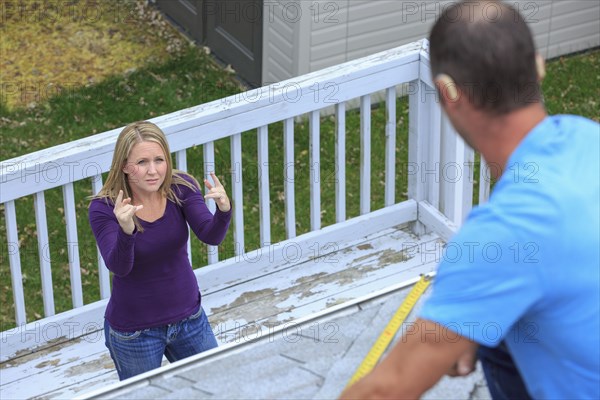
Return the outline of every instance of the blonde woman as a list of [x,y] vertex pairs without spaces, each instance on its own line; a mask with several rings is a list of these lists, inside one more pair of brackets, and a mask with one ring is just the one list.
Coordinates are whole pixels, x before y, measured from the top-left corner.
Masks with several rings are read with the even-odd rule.
[[[199,239],[207,244],[218,245],[223,240],[229,225],[231,214],[230,201],[219,179],[212,172],[213,186],[208,180],[203,181],[209,190],[203,197],[198,183],[193,177],[181,171],[173,170],[168,144],[164,134],[155,124],[141,120],[126,126],[118,137],[108,178],[101,190],[92,200],[89,207],[90,224],[106,266],[113,272],[112,292],[105,314],[105,341],[116,367],[120,380],[160,367],[163,355],[172,362],[218,346],[201,304],[201,294],[187,254],[188,224]],[[218,206],[214,215],[207,209],[205,198],[213,198]]]

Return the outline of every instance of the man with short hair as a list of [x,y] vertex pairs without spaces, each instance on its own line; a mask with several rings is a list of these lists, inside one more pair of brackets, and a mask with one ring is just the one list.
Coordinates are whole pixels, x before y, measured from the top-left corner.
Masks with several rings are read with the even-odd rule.
[[442,107],[460,136],[493,166],[499,178],[489,201],[473,210],[446,249],[454,254],[441,262],[431,294],[414,326],[371,373],[343,393],[342,398],[418,398],[444,375],[466,375],[472,371],[478,353],[493,398],[600,398],[600,183],[600,125],[585,118],[570,115],[548,116],[543,105],[540,84],[544,74],[543,58],[536,54],[531,33],[524,20],[513,7],[498,0],[455,3],[444,10],[430,33],[431,69]]

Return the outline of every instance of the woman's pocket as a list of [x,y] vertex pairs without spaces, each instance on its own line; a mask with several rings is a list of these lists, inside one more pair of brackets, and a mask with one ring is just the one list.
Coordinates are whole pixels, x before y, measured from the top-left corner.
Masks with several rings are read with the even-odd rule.
[[112,336],[120,340],[124,341],[133,340],[137,338],[141,335],[142,331],[143,330],[139,330],[131,332],[118,331],[111,327],[109,327],[109,331]]

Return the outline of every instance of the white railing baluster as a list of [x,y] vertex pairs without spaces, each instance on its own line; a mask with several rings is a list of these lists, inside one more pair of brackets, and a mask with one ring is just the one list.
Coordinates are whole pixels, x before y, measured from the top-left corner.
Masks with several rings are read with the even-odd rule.
[[34,194],[34,202],[36,222],[36,228],[38,240],[38,247],[42,286],[42,290],[44,309],[44,314],[46,317],[54,315],[55,311],[52,280],[49,244],[46,213],[44,191]]
[[479,189],[478,204],[482,204],[486,202],[489,198],[490,192],[490,182],[491,176],[488,170],[488,166],[485,160],[480,153],[480,162],[479,185]]
[[310,113],[309,122],[309,126],[310,136],[309,140],[310,168],[310,219],[311,231],[319,230],[321,226],[321,216],[320,187],[320,111],[314,111]]
[[73,182],[63,185],[64,207],[66,226],[68,254],[69,260],[70,276],[72,299],[72,303],[74,308],[83,306],[80,262],[78,244],[77,224],[76,213],[75,199],[73,187]]
[[396,153],[396,87],[391,87],[386,90],[386,145],[385,168],[385,206],[390,206],[395,204],[395,185],[396,175],[395,171]]
[[[106,266],[98,248],[96,246],[98,258],[98,267],[99,279],[100,293],[101,299],[106,299],[110,297],[110,281],[109,272]],[[92,190],[95,196],[101,189],[103,184],[102,179],[102,175],[98,174],[91,178],[92,184]]]
[[335,174],[336,180],[335,184],[336,212],[336,222],[342,222],[346,220],[346,127],[345,102],[336,104],[336,135],[335,158]]
[[258,144],[258,148],[259,182],[259,223],[261,247],[271,243],[270,218],[270,206],[269,183],[268,133],[268,126],[265,125],[258,128],[257,136]]
[[26,316],[21,267],[19,245],[19,241],[16,217],[15,203],[11,200],[4,203],[5,208],[6,226],[8,245],[8,254],[11,273],[11,278],[13,295],[15,310],[15,318],[17,326],[27,323]]
[[362,215],[370,212],[371,193],[371,102],[370,95],[363,95],[360,100],[360,158],[360,214]]
[[187,164],[187,154],[186,150],[181,150],[176,152],[176,163],[177,169],[182,171],[187,172],[188,169]]
[[285,201],[285,216],[286,234],[288,239],[296,237],[295,202],[295,170],[294,147],[294,122],[293,118],[288,118],[284,120],[284,191]]
[[[185,149],[176,152],[176,161],[177,169],[186,172],[188,171],[187,160],[187,153]],[[188,234],[187,249],[189,261],[191,265],[193,265],[192,261],[191,238],[191,230],[188,225]]]
[[184,148],[184,150],[177,151],[175,154],[176,158],[176,167],[177,169],[182,171],[187,172],[188,168],[187,163],[187,152]]
[[[203,145],[204,172],[204,176],[206,180],[212,181],[210,174],[211,172],[215,172],[214,149],[214,142],[208,142]],[[212,264],[218,262],[219,258],[218,251],[218,246],[206,245],[207,251],[207,263]],[[212,199],[208,199],[206,203],[209,210],[214,214],[216,211],[216,202]],[[205,194],[208,188],[205,188]]]
[[235,255],[240,255],[245,252],[244,235],[243,206],[242,172],[242,145],[241,134],[238,133],[231,136],[231,144],[232,184],[233,212],[234,230],[233,234]]

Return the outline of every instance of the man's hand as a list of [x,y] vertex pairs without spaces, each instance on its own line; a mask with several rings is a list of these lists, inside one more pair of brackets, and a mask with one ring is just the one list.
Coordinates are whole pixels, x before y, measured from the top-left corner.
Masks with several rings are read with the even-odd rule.
[[457,377],[469,375],[471,373],[475,370],[475,366],[477,359],[477,352],[478,346],[473,346],[460,355],[456,363],[448,370],[447,375],[453,377]]
[[[460,365],[468,366],[472,364],[467,354],[474,356],[477,345],[470,340],[451,331],[432,321],[418,319],[390,352],[372,372],[342,393],[341,399],[417,399],[455,365],[462,359]],[[462,366],[457,368],[465,370]]]

